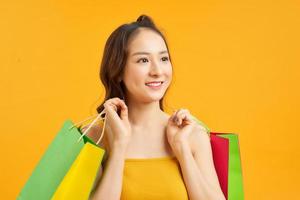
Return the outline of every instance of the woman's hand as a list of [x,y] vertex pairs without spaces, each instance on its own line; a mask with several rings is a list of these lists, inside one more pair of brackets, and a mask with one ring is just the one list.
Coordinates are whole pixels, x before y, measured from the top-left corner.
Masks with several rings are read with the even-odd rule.
[[[117,98],[112,98],[107,100],[103,105],[104,105],[106,122],[105,129],[105,133],[107,137],[109,147],[109,151],[110,151],[114,148],[127,148],[127,146],[130,140],[131,136],[131,126],[129,122],[128,115],[128,109],[124,101],[119,98],[115,97]],[[118,112],[119,110],[120,115],[119,117]]]
[[189,111],[186,109],[180,109],[175,112],[172,115],[169,119],[167,126],[167,130],[166,132],[168,141],[176,157],[179,158],[179,156],[181,156],[182,145],[189,145],[189,138],[196,124],[196,123],[192,118]]

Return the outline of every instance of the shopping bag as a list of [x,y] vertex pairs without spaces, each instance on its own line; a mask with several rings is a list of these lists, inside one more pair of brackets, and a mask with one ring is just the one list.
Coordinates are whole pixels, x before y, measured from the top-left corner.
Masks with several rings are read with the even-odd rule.
[[73,199],[84,200],[88,199],[91,190],[93,185],[100,165],[104,154],[104,150],[93,144],[88,142],[84,146],[80,153],[63,179],[51,200],[56,200]]
[[216,172],[217,173],[221,189],[222,189],[223,193],[227,200],[228,200],[228,186],[229,158],[229,140],[225,138],[210,133],[210,139],[213,157],[214,164]]
[[[233,133],[220,133],[212,132],[209,134],[213,135],[227,139],[229,144],[229,154],[228,159],[229,157],[228,164],[228,196],[227,200],[243,200],[244,198],[243,181],[242,174],[241,159],[238,139],[238,135]],[[216,148],[216,146],[212,146],[212,148]],[[223,166],[217,166],[221,168]]]
[[[37,199],[42,200],[50,200],[60,183],[83,148],[87,142],[91,144],[94,142],[85,135],[88,131],[98,119],[100,119],[102,112],[97,117],[91,124],[87,130],[83,134],[80,129],[81,128],[77,128],[73,122],[69,118],[64,122],[62,127],[49,146],[36,166],[31,175],[25,184],[17,198],[19,200],[33,200]],[[103,130],[101,136],[97,142],[99,142],[103,135]]]
[[193,116],[194,120],[204,127],[209,134],[210,134],[210,138],[214,164],[221,188],[227,200],[243,200],[244,197],[241,161],[239,146],[238,139],[238,135],[233,133],[223,133],[211,132],[209,128],[200,120]]

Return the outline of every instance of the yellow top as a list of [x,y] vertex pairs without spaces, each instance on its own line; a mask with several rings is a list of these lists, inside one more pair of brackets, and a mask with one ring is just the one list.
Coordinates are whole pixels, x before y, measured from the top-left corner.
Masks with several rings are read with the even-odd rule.
[[183,179],[179,163],[176,157],[162,157],[160,158],[131,158],[125,159],[124,169],[123,176],[123,183],[122,187],[121,200],[159,200],[166,199],[179,200],[183,200],[188,199],[188,195]]

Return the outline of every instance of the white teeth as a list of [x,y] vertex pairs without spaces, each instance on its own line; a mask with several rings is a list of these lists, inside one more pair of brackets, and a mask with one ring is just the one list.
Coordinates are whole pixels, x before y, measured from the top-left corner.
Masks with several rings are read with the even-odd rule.
[[158,82],[160,83],[149,83],[145,85],[154,86],[158,86],[162,84],[162,82]]

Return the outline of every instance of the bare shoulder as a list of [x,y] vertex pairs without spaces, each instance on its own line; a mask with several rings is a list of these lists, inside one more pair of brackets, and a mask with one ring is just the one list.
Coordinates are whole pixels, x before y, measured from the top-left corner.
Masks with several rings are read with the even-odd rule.
[[210,138],[209,134],[206,129],[206,128],[201,125],[197,123],[195,123],[193,128],[189,139],[189,143],[193,152],[195,152],[195,149],[202,147],[204,148],[209,146],[210,142]]
[[198,137],[209,138],[209,134],[205,127],[197,123],[196,122],[193,128],[192,135],[192,137]]

